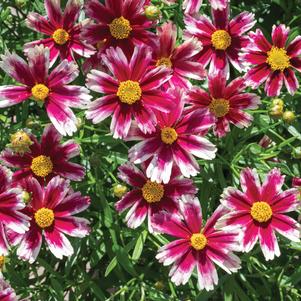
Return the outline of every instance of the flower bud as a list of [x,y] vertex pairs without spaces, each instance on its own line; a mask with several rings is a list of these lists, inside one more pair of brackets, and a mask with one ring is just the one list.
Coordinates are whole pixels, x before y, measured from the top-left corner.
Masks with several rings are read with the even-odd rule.
[[283,106],[279,105],[274,105],[276,106],[272,106],[269,112],[269,115],[275,118],[281,118],[283,114]]
[[153,5],[150,5],[145,7],[145,15],[147,18],[148,19],[152,21],[158,20],[161,16],[161,12],[159,8],[158,7]]
[[285,111],[283,114],[282,118],[284,122],[289,123],[287,124],[292,123],[295,121],[296,117],[295,113],[291,111]]
[[154,285],[154,286],[157,290],[161,290],[162,291],[163,290],[165,286],[163,282],[161,281],[157,281]]
[[124,185],[120,184],[116,184],[115,186],[114,184],[113,191],[114,195],[119,198],[120,198],[126,194],[127,192],[127,187]]
[[22,130],[20,130],[15,133],[11,135],[10,144],[8,144],[8,146],[12,151],[16,153],[23,154],[31,149],[30,148],[30,147],[33,143],[29,135],[26,131]]
[[272,101],[271,106],[273,106],[278,105],[283,107],[284,105],[284,101],[282,99],[278,98],[274,98]]
[[22,199],[25,204],[28,204],[31,198],[30,192],[29,194],[27,191],[23,191],[22,194]]

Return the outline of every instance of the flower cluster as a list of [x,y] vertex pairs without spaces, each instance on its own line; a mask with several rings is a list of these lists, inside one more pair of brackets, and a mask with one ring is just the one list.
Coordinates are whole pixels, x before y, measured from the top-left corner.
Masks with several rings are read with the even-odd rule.
[[[217,208],[204,224],[200,202],[196,196],[197,190],[191,178],[199,173],[202,165],[216,157],[218,146],[212,143],[226,136],[234,126],[243,130],[252,124],[254,111],[261,103],[260,96],[249,91],[265,83],[264,90],[267,96],[279,96],[283,82],[291,95],[299,88],[295,72],[301,72],[301,35],[288,44],[289,28],[282,24],[273,27],[271,43],[266,39],[261,31],[250,32],[256,22],[253,13],[243,12],[232,18],[229,0],[210,0],[211,19],[200,12],[201,0],[185,0],[183,4],[185,28],[182,35],[178,35],[176,25],[170,21],[163,24],[145,9],[150,5],[150,0],[86,0],[84,7],[79,0],[68,0],[63,13],[58,0],[45,0],[46,17],[33,12],[27,16],[27,26],[48,37],[25,44],[24,49],[26,60],[14,53],[6,52],[1,58],[0,67],[17,83],[0,87],[0,108],[6,108],[31,99],[45,109],[52,125],[46,126],[39,142],[35,135],[24,129],[12,134],[10,143],[0,156],[2,163],[14,171],[0,166],[0,255],[6,255],[10,246],[16,246],[18,257],[33,263],[38,256],[44,237],[49,250],[58,258],[73,255],[73,248],[66,236],[83,237],[89,234],[88,220],[73,215],[85,210],[90,205],[90,199],[72,190],[70,181],[81,181],[85,174],[84,167],[69,160],[80,154],[80,146],[72,139],[61,144],[62,136],[72,136],[79,128],[78,120],[73,109],[82,109],[87,119],[97,125],[110,117],[110,133],[115,138],[134,143],[128,151],[129,162],[119,167],[119,178],[133,188],[114,205],[119,213],[127,211],[125,219],[128,227],[137,229],[147,218],[149,233],[166,233],[177,238],[159,249],[157,259],[165,265],[171,265],[170,278],[177,285],[187,283],[196,267],[199,289],[211,290],[218,282],[216,265],[228,273],[237,272],[241,265],[240,259],[234,252],[250,252],[258,240],[266,261],[280,255],[275,231],[293,241],[299,241],[298,223],[286,214],[297,209],[299,191],[295,188],[283,191],[284,178],[278,169],[271,170],[261,186],[257,171],[247,167],[240,172],[241,189],[226,187]],[[71,84],[80,74],[81,65],[87,86]],[[81,11],[88,19],[78,21]],[[92,101],[91,91],[99,97]],[[234,68],[242,75],[235,78]]]

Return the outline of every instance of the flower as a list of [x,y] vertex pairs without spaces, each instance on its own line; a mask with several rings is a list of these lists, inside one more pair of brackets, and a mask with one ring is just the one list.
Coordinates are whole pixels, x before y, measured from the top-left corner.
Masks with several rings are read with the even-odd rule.
[[190,78],[198,80],[204,79],[206,73],[202,65],[194,60],[193,58],[202,48],[200,43],[195,39],[191,39],[176,47],[177,31],[176,25],[171,22],[167,22],[157,29],[158,35],[158,44],[153,53],[154,64],[157,66],[164,66],[173,70],[173,75],[168,83],[175,87],[189,88],[191,85],[187,78]]
[[8,255],[8,250],[7,229],[11,229],[20,234],[25,233],[29,225],[27,216],[26,216],[20,212],[26,205],[22,202],[22,191],[17,188],[12,188],[11,184],[11,172],[3,166],[0,166],[0,255]]
[[260,103],[260,98],[254,94],[250,93],[244,93],[245,85],[245,81],[243,78],[239,77],[234,80],[227,85],[226,84],[226,76],[222,74],[216,74],[218,75],[208,76],[208,87],[209,93],[198,87],[194,87],[191,91],[188,91],[188,100],[192,105],[190,110],[201,109],[207,109],[208,114],[212,115],[215,119],[214,133],[219,137],[225,136],[227,132],[230,132],[229,122],[240,128],[247,127],[251,124],[253,117],[249,114],[243,111],[246,109],[256,109]]
[[80,34],[83,24],[88,22],[75,23],[78,18],[82,6],[80,0],[68,0],[63,14],[60,5],[60,1],[54,0],[45,0],[44,3],[46,9],[47,17],[42,16],[38,13],[32,12],[28,14],[26,22],[28,27],[34,29],[34,30],[50,37],[48,38],[28,43],[24,45],[25,52],[37,45],[41,45],[41,44],[50,49],[50,64],[52,65],[60,54],[61,60],[66,59],[70,61],[74,60],[75,54],[85,57],[90,57],[95,51],[94,47],[86,44],[80,38]]
[[239,236],[237,232],[228,232],[215,229],[215,225],[218,219],[228,211],[220,205],[202,228],[202,216],[200,204],[198,199],[190,197],[184,202],[180,202],[181,216],[165,212],[155,215],[154,220],[154,230],[179,238],[159,248],[156,258],[165,265],[173,264],[169,274],[173,282],[178,285],[187,283],[195,267],[197,268],[199,289],[212,290],[218,282],[218,275],[214,264],[216,264],[228,273],[236,272],[240,267],[240,259],[231,251],[238,250],[238,242]]
[[119,178],[126,182],[128,184],[134,188],[126,194],[116,203],[115,207],[118,212],[122,212],[129,209],[125,219],[129,228],[136,228],[141,225],[148,215],[148,223],[149,231],[153,233],[153,227],[152,216],[160,211],[165,210],[171,213],[178,213],[178,199],[183,195],[195,195],[197,191],[193,184],[192,180],[182,178],[180,173],[175,167],[172,171],[171,178],[167,184],[161,184],[150,180],[145,174],[145,163],[142,167],[142,170],[138,169],[133,163],[126,163],[119,167]]
[[88,220],[78,217],[72,215],[83,211],[89,206],[90,202],[89,197],[81,196],[80,192],[73,192],[69,184],[69,181],[57,176],[50,181],[45,188],[34,177],[28,178],[22,183],[22,188],[31,194],[31,199],[25,210],[26,214],[31,217],[30,229],[23,235],[11,235],[10,238],[13,245],[18,245],[17,254],[21,259],[26,260],[32,263],[36,260],[42,244],[42,237],[44,236],[48,247],[55,257],[61,259],[65,256],[71,256],[73,253],[73,248],[65,234],[74,237],[85,237],[89,232]]
[[[254,19],[254,14],[246,12],[242,12],[230,21],[229,20],[229,6],[228,4],[223,7],[216,5],[212,6],[212,11],[213,23],[206,17],[201,15],[197,17],[195,16],[186,15],[184,20],[186,25],[185,37],[195,37],[202,43],[203,48],[199,55],[199,62],[206,66],[210,62],[209,74],[215,74],[219,72],[229,75],[229,62],[239,71],[241,72],[243,66],[239,59],[239,51],[248,44],[248,37],[244,34],[253,27],[256,21]],[[210,1],[216,4],[217,1]]]
[[72,135],[77,129],[77,120],[75,115],[70,108],[85,108],[91,98],[88,93],[88,90],[84,87],[73,85],[68,85],[77,77],[79,73],[77,65],[66,60],[62,61],[48,76],[49,62],[49,49],[41,45],[33,48],[28,51],[28,64],[20,57],[14,53],[11,54],[7,52],[2,58],[0,66],[5,72],[22,85],[18,86],[14,85],[0,86],[0,108],[8,107],[22,102],[31,97],[36,101],[44,104],[48,115],[51,121],[58,131],[63,135]]
[[15,292],[5,280],[4,280],[1,275],[0,280],[0,301],[17,301],[17,297],[15,293]]
[[13,181],[17,182],[25,178],[33,176],[37,178],[42,183],[47,182],[52,178],[57,175],[76,181],[80,181],[84,177],[85,173],[84,168],[80,165],[75,163],[69,162],[69,159],[79,155],[80,147],[74,140],[69,140],[62,144],[60,144],[61,140],[61,136],[51,124],[44,129],[40,144],[34,135],[30,134],[30,138],[32,142],[29,148],[29,151],[22,154],[12,152],[10,149],[6,149],[1,153],[0,158],[7,166],[18,169],[13,175]]
[[106,0],[104,5],[97,0],[88,0],[85,6],[85,12],[87,16],[95,21],[95,23],[84,25],[82,33],[82,38],[92,45],[96,45],[100,43],[102,46],[100,51],[104,51],[111,46],[116,47],[120,47],[129,57],[134,49],[134,46],[147,44],[148,45],[153,45],[155,37],[155,34],[147,30],[152,27],[153,22],[147,19],[144,13],[144,6],[148,5],[150,1],[148,0],[134,0],[130,1],[118,0]]
[[287,40],[290,32],[289,28],[282,24],[277,26],[273,25],[272,36],[272,44],[266,39],[260,29],[250,33],[250,43],[245,49],[241,59],[250,64],[255,65],[247,72],[246,77],[247,84],[256,90],[262,83],[266,82],[264,89],[268,96],[277,96],[279,95],[284,82],[287,89],[292,96],[298,88],[299,84],[294,72],[293,69],[301,72],[301,36],[297,36],[292,42],[288,43]]
[[284,191],[280,190],[284,182],[284,176],[282,176],[280,170],[275,168],[268,173],[263,184],[261,185],[256,171],[246,167],[241,173],[240,181],[242,189],[241,191],[233,187],[229,187],[224,190],[221,202],[225,207],[229,208],[231,212],[223,217],[218,223],[217,227],[224,229],[232,229],[238,227],[243,228],[242,251],[247,252],[252,250],[258,239],[263,253],[266,260],[272,260],[276,256],[280,256],[280,252],[277,240],[275,234],[277,232],[289,239],[298,242],[299,240],[299,226],[295,220],[285,214],[295,210],[299,205],[299,201],[297,200],[298,190],[294,188]]
[[92,119],[93,123],[99,123],[112,114],[111,129],[114,138],[126,138],[131,124],[132,115],[135,119],[140,129],[145,133],[154,132],[157,121],[154,111],[158,110],[164,112],[169,112],[173,106],[173,102],[168,93],[161,91],[160,87],[169,80],[171,70],[161,66],[154,68],[151,67],[151,52],[149,48],[145,46],[136,46],[130,61],[128,60],[123,52],[120,48],[111,48],[106,51],[106,55],[102,56],[103,61],[112,74],[112,76],[99,70],[93,70],[88,74],[87,86],[92,90],[106,95],[92,102],[88,110],[86,115],[88,119]]
[[169,89],[168,93],[174,97],[175,108],[169,113],[158,113],[157,116],[158,123],[155,132],[148,134],[144,134],[135,127],[132,128],[129,134],[129,139],[134,140],[143,140],[132,147],[129,151],[129,159],[136,164],[142,163],[149,159],[151,159],[147,167],[146,172],[147,177],[152,181],[168,183],[171,176],[173,166],[178,166],[182,174],[186,177],[195,176],[199,171],[199,165],[193,156],[207,160],[211,160],[215,157],[216,147],[206,139],[202,137],[214,123],[213,117],[208,114],[206,110],[200,110],[187,114],[183,113],[185,97],[183,91],[178,89]]

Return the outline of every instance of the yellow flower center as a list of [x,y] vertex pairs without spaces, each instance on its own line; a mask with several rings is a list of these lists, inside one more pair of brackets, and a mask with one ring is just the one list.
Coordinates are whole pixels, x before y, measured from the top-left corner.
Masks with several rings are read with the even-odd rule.
[[32,87],[31,91],[33,96],[36,100],[43,101],[48,97],[50,91],[48,87],[43,84],[36,84],[36,85]]
[[52,36],[52,37],[56,44],[60,45],[64,45],[69,39],[69,35],[67,31],[63,29],[60,28],[60,29],[55,30]]
[[162,198],[164,194],[164,186],[161,184],[148,180],[144,185],[142,188],[142,194],[144,199],[149,203],[159,202]]
[[231,37],[227,31],[223,30],[217,30],[212,34],[211,39],[211,41],[216,50],[226,50],[231,44]]
[[156,66],[165,66],[170,68],[172,67],[172,63],[169,57],[161,57],[163,58],[158,59],[156,63]]
[[190,241],[191,245],[194,249],[199,251],[203,249],[204,249],[207,244],[207,239],[204,234],[200,233],[195,233],[191,235]]
[[18,153],[20,153],[22,154],[29,150],[30,144],[31,146],[33,142],[31,140],[29,136],[25,131],[21,130],[20,130],[15,133],[11,135],[11,141],[10,146],[12,150]]
[[33,158],[31,165],[31,169],[34,174],[40,177],[45,177],[49,175],[51,173],[53,169],[53,165],[51,160],[50,157],[47,157],[43,155],[40,155],[40,156]]
[[170,144],[174,143],[177,139],[178,135],[175,129],[170,127],[165,127],[161,129],[161,140],[166,144]]
[[3,267],[5,262],[5,256],[0,256],[0,271]]
[[214,114],[217,117],[222,117],[226,115],[229,111],[230,108],[229,101],[225,99],[221,98],[219,99],[212,99],[211,103],[209,104],[209,108],[210,112]]
[[109,25],[109,29],[112,36],[116,39],[124,39],[128,38],[132,29],[131,25],[129,21],[123,17],[118,17],[120,18],[115,18]]
[[266,202],[261,201],[259,202],[254,202],[251,208],[251,212],[250,212],[253,219],[261,223],[266,222],[271,219],[273,213],[271,208],[269,204]]
[[119,98],[121,102],[131,105],[140,100],[142,93],[142,91],[140,87],[139,82],[135,81],[127,80],[128,81],[123,81],[119,83],[118,92],[117,90],[117,95]]
[[35,221],[37,225],[41,228],[45,228],[49,227],[53,224],[54,220],[54,214],[52,209],[46,208],[42,207],[44,208],[40,208],[34,215]]
[[273,71],[279,70],[282,71],[285,69],[290,67],[290,58],[287,54],[287,52],[284,48],[280,48],[273,46],[272,46],[271,50],[267,52],[267,56],[266,63],[268,63]]

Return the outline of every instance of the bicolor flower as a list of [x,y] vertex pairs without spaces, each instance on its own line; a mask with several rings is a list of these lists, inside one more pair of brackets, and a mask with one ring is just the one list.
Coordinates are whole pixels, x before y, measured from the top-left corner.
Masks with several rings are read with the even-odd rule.
[[209,218],[204,226],[202,224],[202,214],[200,204],[198,198],[190,198],[180,203],[181,215],[172,214],[167,212],[162,212],[154,216],[154,230],[178,238],[160,248],[156,257],[164,265],[172,265],[169,275],[172,281],[177,285],[186,284],[190,278],[196,266],[198,277],[198,285],[200,290],[204,289],[208,291],[214,289],[214,285],[218,284],[218,277],[215,264],[220,267],[229,274],[237,271],[240,267],[240,259],[231,251],[238,250],[238,241],[239,237],[238,232],[228,232],[221,230],[216,230],[215,225],[218,219],[224,215],[227,211],[222,206],[218,207],[211,217]]
[[93,123],[98,123],[112,115],[111,130],[114,138],[124,138],[127,136],[133,116],[141,130],[145,133],[154,132],[157,121],[155,111],[169,112],[173,106],[173,101],[167,92],[162,91],[160,87],[171,78],[171,69],[160,66],[152,69],[151,62],[152,61],[150,48],[143,46],[136,46],[130,61],[128,60],[123,51],[119,48],[109,48],[102,57],[104,63],[110,71],[111,75],[99,70],[92,70],[87,77],[87,86],[92,90],[105,95],[91,103],[86,115],[88,119],[92,119]]
[[178,168],[173,169],[170,181],[166,184],[161,184],[150,180],[145,173],[145,164],[142,165],[142,170],[138,169],[133,163],[126,163],[119,167],[119,178],[134,188],[131,191],[127,193],[116,203],[115,207],[118,212],[122,212],[129,209],[125,219],[129,228],[136,228],[142,224],[146,217],[148,217],[148,227],[150,232],[153,232],[153,228],[152,217],[157,213],[164,210],[173,214],[178,212],[178,199],[184,195],[195,195],[197,191],[192,180],[182,178]]
[[75,63],[64,60],[48,74],[49,66],[49,49],[41,45],[33,48],[28,51],[28,64],[20,57],[14,53],[7,53],[1,57],[0,67],[10,76],[21,85],[14,85],[0,86],[0,109],[18,104],[32,97],[36,101],[44,104],[49,118],[58,131],[63,135],[72,135],[77,129],[77,119],[71,108],[85,108],[90,101],[89,91],[84,87],[73,85],[69,85],[79,74],[78,68]]
[[267,40],[260,29],[250,33],[250,42],[242,55],[242,60],[254,66],[247,72],[246,77],[247,84],[256,89],[263,83],[265,82],[265,92],[270,97],[279,95],[284,82],[288,92],[292,95],[295,93],[299,86],[294,70],[301,72],[301,36],[298,36],[288,44],[288,40],[290,29],[282,24],[277,26],[273,25],[272,36],[272,44]]
[[4,167],[0,165],[0,255],[7,255],[8,251],[7,228],[21,234],[25,233],[28,229],[29,223],[29,218],[20,211],[26,206],[22,200],[22,190],[16,188],[12,188],[11,172]]
[[26,179],[22,184],[22,188],[30,194],[30,200],[24,211],[31,218],[30,229],[23,235],[10,235],[10,239],[13,245],[18,245],[17,254],[22,260],[28,260],[31,264],[35,261],[39,253],[42,243],[43,235],[48,247],[55,257],[61,259],[65,256],[71,256],[73,253],[73,248],[66,235],[82,238],[89,234],[89,223],[87,219],[72,216],[83,211],[89,206],[90,202],[89,197],[82,196],[79,192],[73,192],[68,180],[63,179],[58,176],[54,178],[44,187],[33,177]]
[[85,169],[80,165],[75,163],[69,162],[70,159],[78,155],[80,151],[80,146],[73,140],[69,140],[62,144],[61,143],[61,136],[52,125],[46,127],[39,143],[34,135],[28,133],[26,140],[30,140],[32,142],[29,147],[29,151],[20,154],[9,149],[4,150],[1,154],[0,159],[9,167],[17,169],[13,175],[13,181],[17,183],[19,181],[25,178],[32,176],[36,178],[42,183],[47,182],[55,176],[58,175],[65,178],[76,181],[80,181],[85,175]]
[[173,74],[168,83],[174,87],[187,88],[192,86],[187,78],[201,80],[207,75],[202,65],[198,62],[194,60],[194,56],[198,54],[202,48],[201,44],[195,39],[191,39],[176,47],[177,33],[176,25],[171,22],[167,22],[157,29],[158,37],[158,45],[154,48],[153,57],[155,66],[164,66],[172,69]]
[[155,34],[149,31],[153,24],[153,22],[147,19],[144,13],[144,6],[149,4],[150,0],[134,0],[130,1],[118,0],[105,0],[104,5],[97,0],[88,0],[85,6],[85,14],[94,21],[94,24],[88,24],[83,27],[82,38],[88,43],[92,45],[101,45],[100,50],[103,51],[112,46],[121,48],[127,55],[129,57],[134,48],[134,46],[147,44],[151,46],[154,42]]
[[158,113],[157,116],[158,123],[155,132],[148,134],[144,134],[136,128],[134,126],[129,135],[129,139],[134,140],[143,140],[133,146],[129,151],[129,159],[136,164],[138,164],[150,159],[147,165],[146,174],[152,181],[168,183],[171,176],[173,166],[178,166],[182,174],[186,177],[195,176],[199,171],[199,166],[194,156],[206,160],[210,160],[215,157],[216,147],[208,140],[202,137],[214,123],[214,118],[208,114],[206,110],[200,110],[187,114],[183,113],[184,105],[184,91],[177,89],[169,89],[168,93],[174,97],[175,108],[169,113]]
[[47,15],[46,17],[34,12],[29,13],[26,20],[27,26],[42,34],[49,36],[48,38],[42,39],[37,41],[26,43],[24,47],[25,52],[37,45],[41,45],[41,44],[50,49],[50,64],[52,65],[56,60],[59,55],[62,60],[66,59],[70,61],[74,60],[76,56],[90,57],[95,51],[94,47],[86,44],[80,39],[80,35],[83,24],[88,22],[76,23],[79,16],[82,5],[80,0],[68,0],[66,7],[63,13],[60,7],[60,0],[45,0],[44,3]]
[[11,287],[1,276],[0,281],[0,301],[16,301],[18,300],[14,290]]
[[208,92],[199,87],[195,87],[190,91],[188,91],[188,102],[192,104],[192,107],[188,110],[203,109],[207,109],[209,114],[211,114],[215,119],[214,133],[219,137],[225,136],[230,130],[230,123],[231,123],[240,128],[248,127],[254,118],[249,114],[243,111],[247,109],[256,109],[260,103],[260,99],[256,94],[243,92],[246,88],[244,79],[240,77],[227,84],[226,76],[222,74],[216,74],[218,75],[208,76]]
[[229,63],[231,63],[237,70],[241,72],[243,66],[239,59],[239,54],[242,48],[248,44],[248,37],[244,34],[253,27],[256,21],[254,19],[254,14],[246,12],[241,13],[231,20],[229,22],[229,6],[227,5],[223,8],[217,5],[217,9],[212,8],[213,23],[206,17],[202,15],[193,17],[189,15],[185,16],[186,29],[185,34],[186,37],[195,37],[202,43],[203,48],[199,55],[199,62],[206,66],[210,63],[209,74],[215,74],[219,72],[229,75]]
[[247,168],[242,171],[240,180],[242,191],[232,187],[225,188],[222,198],[221,203],[232,212],[226,215],[219,221],[217,226],[222,229],[231,229],[239,227],[243,230],[242,249],[245,252],[252,250],[258,239],[263,253],[266,260],[272,260],[276,256],[280,256],[280,252],[275,232],[279,233],[288,239],[297,242],[299,241],[299,229],[300,225],[293,219],[285,214],[289,212],[295,211],[300,204],[297,198],[298,190],[294,188],[284,191],[280,190],[284,183],[284,176],[281,175],[280,170],[275,168],[268,173],[263,184],[261,186],[256,170]]

